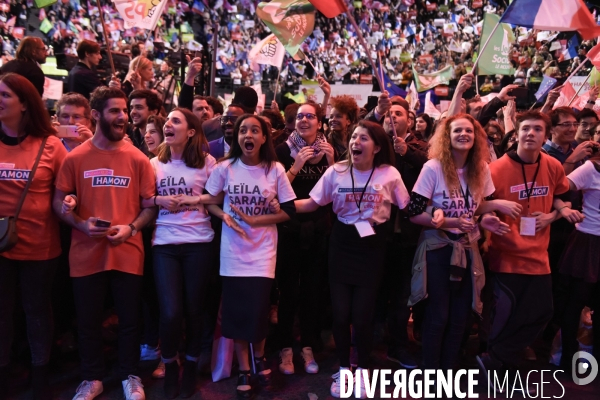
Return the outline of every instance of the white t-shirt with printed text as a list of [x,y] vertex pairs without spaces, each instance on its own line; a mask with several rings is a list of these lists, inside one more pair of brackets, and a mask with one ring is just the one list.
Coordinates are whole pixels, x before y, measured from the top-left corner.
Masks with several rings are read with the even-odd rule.
[[280,204],[294,200],[296,196],[281,164],[275,162],[267,174],[263,165],[253,166],[248,166],[238,159],[237,161],[227,160],[218,163],[207,182],[206,189],[213,196],[225,191],[224,206],[224,212],[234,218],[247,234],[245,238],[224,223],[221,238],[220,272],[221,276],[237,277],[258,277],[275,278],[275,272],[277,237],[277,228],[275,224],[267,226],[252,227],[247,224],[236,214],[230,209],[230,204],[235,204],[243,213],[256,216],[270,214],[269,203],[276,195]]
[[[170,211],[162,207],[159,208],[152,244],[158,245],[209,242],[214,238],[214,232],[210,223],[210,217],[203,204],[191,206],[180,206],[175,211]],[[186,167],[183,160],[172,160],[166,164],[159,161],[156,157],[150,160],[156,176],[156,186],[158,196],[167,196],[181,194],[191,196],[197,196],[202,194],[206,183],[216,164],[214,157],[206,153],[204,167],[200,169]]]
[[[333,203],[333,210],[337,215],[339,221],[347,225],[354,224],[360,220],[368,221],[372,224],[382,224],[390,218],[391,204],[395,204],[402,209],[408,205],[410,198],[399,172],[396,168],[388,165],[383,165],[374,169],[373,174],[363,195],[362,202],[360,202],[361,195],[372,171],[360,171],[355,168],[351,169],[354,177],[354,191],[350,169],[345,161],[329,167],[310,193],[310,198],[321,206]],[[361,205],[359,212],[357,203]]]
[[[469,208],[467,209],[464,194],[466,195],[468,187],[465,178],[466,169],[457,169],[458,178],[462,188],[449,189],[446,184],[441,163],[436,159],[432,159],[425,163],[412,191],[431,200],[432,206],[442,209],[446,218],[458,218],[466,213],[472,218],[482,199],[493,194],[495,190],[488,165],[485,166],[483,193],[478,195],[474,198],[471,190],[469,188]],[[459,228],[443,228],[447,231],[458,234],[463,233]]]
[[566,177],[575,184],[577,190],[583,191],[583,213],[585,217],[581,223],[576,224],[576,229],[582,232],[598,236],[600,236],[600,172],[597,171],[592,161],[586,161],[583,165],[576,169]]

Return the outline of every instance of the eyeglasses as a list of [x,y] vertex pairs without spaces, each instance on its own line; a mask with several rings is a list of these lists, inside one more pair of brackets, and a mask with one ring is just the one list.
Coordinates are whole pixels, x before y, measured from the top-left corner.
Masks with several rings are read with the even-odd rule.
[[597,124],[594,123],[582,122],[579,124],[582,128],[586,129],[591,127]]
[[231,122],[233,124],[235,123],[238,117],[236,116],[222,116],[221,118],[221,122],[222,124],[226,124],[229,122]]
[[555,125],[558,126],[566,128],[570,128],[572,127],[577,129],[580,124],[576,122],[564,122],[566,123],[560,123]]
[[82,115],[77,114],[73,115],[65,114],[59,114],[58,116],[59,120],[64,121],[66,122],[71,120],[72,119],[75,123],[79,123],[80,122],[88,119],[88,118]]
[[315,120],[317,117],[317,115],[313,113],[309,113],[301,114],[303,113],[298,113],[296,117],[297,120],[299,121],[306,117],[307,120]]
[[508,142],[515,142],[517,141],[517,137],[515,136],[511,136],[508,140]]

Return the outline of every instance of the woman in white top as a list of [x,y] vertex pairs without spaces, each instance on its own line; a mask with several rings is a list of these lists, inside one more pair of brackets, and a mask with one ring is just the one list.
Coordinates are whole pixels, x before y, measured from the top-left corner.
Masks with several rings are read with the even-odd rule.
[[179,204],[183,196],[200,196],[217,161],[203,150],[207,145],[199,119],[188,109],[175,109],[168,115],[164,128],[164,142],[159,145],[156,157],[150,160],[155,172],[157,194],[154,198],[144,201],[159,207],[152,243],[153,247],[153,266],[160,311],[160,336],[163,362],[165,366],[165,397],[171,399],[178,395],[179,362],[178,353],[184,318],[186,330],[186,354],[180,395],[185,398],[193,395],[196,385],[196,371],[201,349],[202,323],[201,315],[208,283],[214,263],[212,242],[214,235],[208,213],[203,204],[188,206]]
[[[270,293],[275,274],[277,239],[277,229],[276,224],[288,220],[295,211],[293,201],[296,197],[286,176],[283,166],[278,163],[271,139],[271,134],[264,119],[250,114],[244,114],[238,118],[234,127],[232,146],[226,157],[217,164],[206,185],[206,191],[210,194],[201,196],[199,202],[224,200],[224,209],[214,214],[224,221],[221,239],[220,272],[222,279],[222,336],[234,339],[240,372],[237,391],[240,396],[248,397],[252,394],[248,344],[253,344],[256,371],[263,385],[268,385],[271,372],[264,356],[264,347],[268,329],[268,316],[270,309]],[[268,206],[276,195],[281,206],[274,213]]]
[[566,287],[566,296],[563,308],[561,325],[562,341],[562,353],[561,366],[568,372],[571,368],[571,361],[574,353],[578,351],[579,345],[577,340],[581,311],[587,304],[596,310],[592,317],[594,341],[594,356],[600,360],[600,288],[598,283],[600,275],[600,215],[599,211],[600,197],[600,157],[596,156],[567,176],[571,191],[583,191],[583,208],[584,220],[576,225],[576,229],[571,234],[559,263],[559,269]]
[[[462,337],[471,311],[471,303],[476,312],[481,313],[480,292],[485,282],[483,267],[477,244],[480,231],[474,215],[496,210],[517,217],[522,207],[515,203],[501,200],[483,201],[495,191],[487,162],[489,155],[485,131],[474,118],[466,114],[459,114],[443,121],[430,141],[429,161],[425,163],[412,192],[409,213],[411,221],[429,228],[422,231],[413,266],[412,290],[409,306],[427,297],[422,333],[424,368],[453,369],[457,361]],[[492,223],[486,227],[498,234],[506,233],[507,226],[494,217]]]
[[[329,276],[334,320],[333,333],[341,370],[350,368],[351,324],[355,333],[355,342],[358,353],[357,381],[360,375],[360,393],[355,391],[355,396],[365,398],[363,371],[367,373],[371,339],[373,314],[377,292],[383,272],[387,234],[390,230],[388,223],[392,203],[403,209],[409,203],[409,196],[399,173],[392,165],[394,158],[391,143],[382,127],[375,123],[361,120],[350,137],[348,159],[329,168],[310,193],[310,198],[296,201],[297,212],[312,212],[332,202],[337,218],[330,238],[329,257]],[[336,374],[330,390],[333,397],[340,397],[340,374]]]

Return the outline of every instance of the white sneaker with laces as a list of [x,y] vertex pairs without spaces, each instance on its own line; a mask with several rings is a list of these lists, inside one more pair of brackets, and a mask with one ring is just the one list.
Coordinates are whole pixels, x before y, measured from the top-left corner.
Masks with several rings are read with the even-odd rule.
[[83,381],[78,387],[75,395],[73,400],[92,400],[103,392],[103,385],[101,381],[97,380],[91,381]]
[[145,400],[145,395],[141,381],[139,377],[133,375],[129,375],[127,380],[123,380],[122,384],[126,400]]
[[[347,370],[350,368],[346,368],[340,367],[340,370],[332,376],[333,381],[330,388],[330,393],[333,397],[338,398],[340,398],[341,394],[341,379],[340,375],[342,370]],[[352,390],[349,391],[352,392]]]
[[142,344],[141,346],[140,344],[140,361],[146,361],[157,360],[161,358],[161,354],[160,347],[152,347],[146,344]]
[[319,367],[314,358],[313,352],[311,347],[304,347],[301,351],[301,355],[304,361],[304,363],[305,371],[310,374],[317,374],[319,371]]
[[294,374],[295,370],[293,362],[293,352],[292,348],[283,348],[280,353],[280,359],[279,368],[280,372],[286,375],[290,375]]
[[152,377],[155,379],[161,379],[165,377],[165,365],[163,361],[160,361],[158,365],[154,371],[153,370]]
[[[354,381],[354,382],[359,382],[360,393],[355,390],[354,394],[355,398],[365,399],[367,396],[365,386],[365,378],[363,375],[363,369],[361,368],[357,368],[355,372]],[[367,372],[367,377],[368,375],[368,370]],[[355,384],[355,389],[356,387],[356,383]]]

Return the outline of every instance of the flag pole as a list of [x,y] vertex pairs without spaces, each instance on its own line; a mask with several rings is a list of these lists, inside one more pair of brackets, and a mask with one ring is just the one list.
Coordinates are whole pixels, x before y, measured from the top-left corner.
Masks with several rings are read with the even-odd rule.
[[591,75],[591,70],[590,72],[587,76],[586,80],[579,88],[573,97],[572,97],[567,105],[567,107],[571,105],[575,98],[577,98],[579,94],[587,82],[587,81]]
[[[380,82],[384,82],[383,71],[383,67],[381,59],[381,54],[377,51],[379,63],[380,73]],[[388,111],[388,116],[390,119],[390,124],[392,127],[393,137],[396,138],[397,136],[395,125],[393,122],[392,116],[391,115],[391,111]],[[386,89],[380,84],[380,89],[382,92]]]
[[278,73],[275,87],[274,92],[273,102],[274,101],[276,101],[276,97],[279,87],[280,73],[283,66],[283,59],[281,64],[278,69]]
[[116,71],[114,66],[114,62],[112,56],[111,48],[110,47],[110,43],[108,39],[107,30],[104,19],[102,5],[100,1],[98,1],[97,4],[99,8],[99,15],[101,23],[103,30],[103,34],[105,41],[107,50],[107,54],[112,71],[113,76],[116,76]]
[[[365,50],[368,59],[373,71],[373,74],[376,78],[382,91],[385,90],[384,87],[383,81],[379,74],[376,73],[377,69],[374,62],[369,53],[369,48],[359,27],[354,18],[353,14],[349,10],[346,2],[347,1],[343,0],[339,3],[343,4],[344,12],[352,25],[358,37],[360,43]],[[392,121],[391,112],[388,111],[388,115],[390,119],[394,138],[397,137],[395,126]]]

